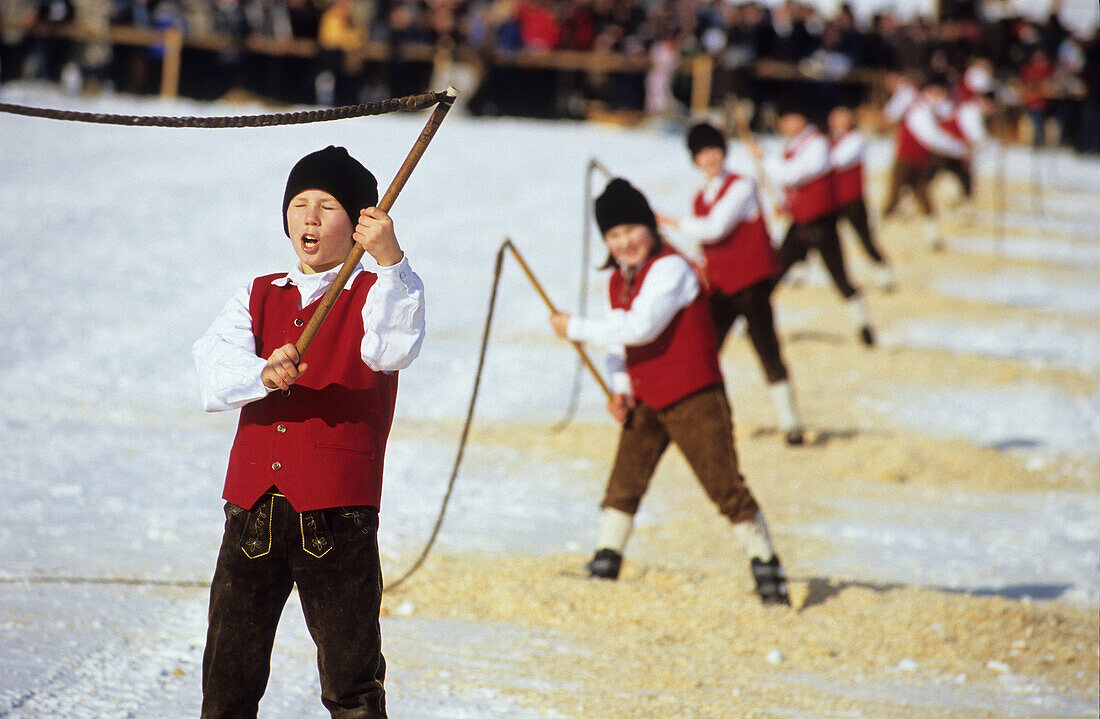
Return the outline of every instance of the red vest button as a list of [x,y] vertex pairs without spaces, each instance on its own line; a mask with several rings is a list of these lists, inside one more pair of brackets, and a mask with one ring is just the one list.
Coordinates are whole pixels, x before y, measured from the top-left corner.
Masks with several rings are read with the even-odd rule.
[[279,424],[276,428],[277,432],[281,433],[285,433],[287,431],[287,427],[283,424]]
[[293,324],[298,327],[302,327],[305,323],[304,322],[301,318],[295,318]]
[[277,461],[273,462],[271,466],[273,470],[277,471],[281,469],[281,464]]

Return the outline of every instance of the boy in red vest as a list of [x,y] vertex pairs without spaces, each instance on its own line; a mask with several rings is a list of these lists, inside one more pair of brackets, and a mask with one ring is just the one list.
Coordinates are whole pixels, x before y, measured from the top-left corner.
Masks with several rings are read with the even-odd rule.
[[897,129],[897,146],[888,195],[882,215],[887,218],[894,212],[900,200],[902,188],[910,188],[924,218],[923,230],[924,240],[933,251],[941,251],[944,245],[928,190],[935,156],[963,159],[968,153],[965,143],[947,133],[940,125],[936,112],[937,107],[948,101],[946,89],[937,82],[930,82],[908,106]]
[[845,301],[852,321],[862,342],[873,347],[874,337],[869,318],[859,292],[849,281],[842,249],[836,227],[836,209],[828,139],[799,112],[786,110],[779,118],[778,131],[786,140],[782,156],[766,158],[760,145],[753,139],[748,144],[749,150],[758,159],[763,160],[768,177],[786,192],[786,207],[792,222],[778,251],[786,269],[805,259],[811,250],[817,250],[837,289]]
[[[331,146],[302,158],[290,172],[282,202],[284,229],[299,260],[289,271],[263,276],[237,291],[193,349],[204,405],[208,411],[241,409],[224,488],[226,524],[211,590],[208,633],[203,662],[203,719],[255,716],[268,679],[271,650],[283,605],[296,584],[309,632],[317,645],[322,702],[334,717],[386,717],[379,617],[382,583],[377,540],[383,461],[397,390],[397,374],[418,355],[424,336],[423,287],[398,244],[391,219],[377,207],[377,184],[373,175],[343,149]],[[377,262],[377,273],[356,268],[311,345],[311,362],[300,362],[295,343],[355,242]]]
[[873,239],[867,208],[864,199],[864,157],[866,153],[867,141],[863,133],[855,124],[854,115],[848,107],[838,106],[831,111],[828,117],[830,137],[830,163],[832,167],[834,182],[834,197],[837,207],[837,221],[844,219],[850,224],[865,251],[874,264],[877,278],[881,288],[889,292],[894,286],[893,272]]
[[606,408],[622,426],[617,454],[605,493],[595,556],[585,567],[594,578],[617,579],[625,546],[633,527],[633,519],[663,452],[672,441],[680,448],[710,498],[734,526],[734,532],[747,554],[759,597],[765,603],[789,604],[784,572],[770,542],[763,515],[739,471],[731,415],[718,362],[716,338],[705,295],[689,262],[659,239],[656,219],[645,197],[625,180],[614,178],[595,202],[596,219],[611,254],[605,267],[611,270],[608,314],[599,320],[555,312],[550,321],[556,334],[575,341],[603,343],[619,347],[608,356],[614,393]]
[[965,143],[967,150],[966,157],[939,157],[932,171],[933,178],[941,171],[956,176],[960,184],[962,195],[961,206],[964,219],[972,222],[974,214],[973,199],[973,156],[988,140],[985,118],[994,109],[986,95],[994,90],[989,60],[979,59],[969,66],[954,89],[951,99],[938,105],[936,111],[941,128],[949,134]]
[[701,245],[705,283],[709,291],[708,301],[720,350],[737,317],[744,315],[751,341],[764,370],[782,431],[788,444],[797,445],[803,443],[803,430],[775,327],[771,298],[775,277],[781,273],[783,266],[771,244],[755,181],[750,177],[737,175],[726,170],[727,141],[718,129],[706,123],[698,123],[688,131],[687,144],[694,163],[705,175],[706,183],[695,197],[691,215],[681,218],[658,215],[659,226],[677,229],[688,239]]

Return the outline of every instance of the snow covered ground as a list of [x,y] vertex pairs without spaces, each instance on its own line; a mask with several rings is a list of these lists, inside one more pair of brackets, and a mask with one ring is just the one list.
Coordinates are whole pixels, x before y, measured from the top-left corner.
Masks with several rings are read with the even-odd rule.
[[[345,145],[386,183],[423,125],[424,115],[391,115],[372,119],[254,130],[178,130],[87,125],[0,115],[0,228],[5,275],[0,287],[0,329],[7,341],[0,359],[0,427],[7,442],[0,483],[0,718],[197,716],[206,595],[200,586],[212,572],[221,527],[220,488],[236,417],[200,412],[189,348],[234,289],[258,274],[286,269],[294,259],[280,228],[279,203],[287,170],[299,156],[328,144]],[[469,399],[497,247],[511,235],[555,300],[568,309],[576,304],[584,168],[592,155],[645,189],[658,210],[680,211],[697,180],[677,133],[561,123],[448,118],[392,211],[403,246],[428,288],[430,336],[417,363],[403,374],[396,433],[388,454],[381,541],[388,568],[411,556],[431,528],[458,438],[417,441],[400,433],[401,422],[462,419]],[[796,529],[837,539],[842,550],[822,570],[951,589],[1100,605],[1100,483],[1094,473],[1089,492],[1051,494],[1043,499],[958,493],[950,511],[886,492],[834,520]],[[885,343],[1056,365],[1095,375],[1100,362],[1100,245],[1097,240],[1100,162],[1057,154],[1058,176],[1067,189],[1067,203],[1048,201],[1043,217],[1017,207],[1008,220],[1017,233],[1002,244],[1007,255],[1050,263],[1050,269],[981,279],[954,274],[935,280],[936,292],[969,300],[1058,311],[1087,323],[1091,329],[1024,321],[974,327],[947,317],[917,320],[884,333]],[[583,461],[529,456],[522,447],[472,447],[440,543],[450,550],[500,550],[532,554],[587,550],[593,539],[594,499],[573,481],[595,470]],[[916,431],[1031,452],[1040,463],[1068,454],[1100,462],[1100,388],[1087,397],[1066,397],[1056,387],[1024,385],[937,394],[871,388],[859,402]],[[389,657],[404,670],[387,685],[395,717],[527,717],[507,696],[507,683],[539,680],[515,674],[500,681],[501,693],[470,692],[461,680],[439,681],[438,669],[450,659],[501,666],[547,650],[548,638],[517,628],[395,617],[384,620]],[[553,421],[563,414],[575,367],[571,349],[548,336],[544,307],[513,264],[505,270],[477,416],[489,421]],[[285,615],[263,717],[320,716],[311,643],[293,604]],[[3,87],[3,102],[136,114],[238,114],[262,109],[119,98],[73,99],[41,87]],[[1011,180],[1028,181],[1032,157],[1010,150],[1004,160]],[[1017,234],[1029,226],[1071,233],[1074,239],[1054,243]],[[603,414],[598,391],[582,392],[580,417]],[[960,240],[960,252],[988,252],[992,238]],[[869,162],[879,169],[890,159],[889,143],[879,142]],[[163,584],[101,583],[118,578]],[[1029,715],[1024,699],[1008,709]],[[418,655],[401,647],[430,646]]]

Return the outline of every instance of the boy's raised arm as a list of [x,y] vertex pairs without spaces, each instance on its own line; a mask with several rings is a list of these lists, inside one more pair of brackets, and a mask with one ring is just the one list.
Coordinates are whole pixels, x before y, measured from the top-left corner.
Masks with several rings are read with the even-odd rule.
[[407,368],[418,355],[425,335],[424,290],[422,280],[412,269],[405,255],[397,264],[378,268],[377,280],[368,293],[363,309],[364,337],[361,346],[361,356],[365,364],[375,371],[393,372]]

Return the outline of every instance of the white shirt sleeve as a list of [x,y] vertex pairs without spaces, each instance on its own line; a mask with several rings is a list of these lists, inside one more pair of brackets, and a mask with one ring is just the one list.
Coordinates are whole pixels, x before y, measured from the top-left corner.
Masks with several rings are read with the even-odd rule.
[[884,115],[890,122],[897,122],[903,117],[906,111],[915,99],[917,95],[916,89],[908,84],[903,84],[897,88],[887,103],[883,110]]
[[266,396],[271,390],[263,384],[261,377],[266,361],[257,355],[249,307],[250,285],[240,288],[226,303],[209,328],[193,345],[192,352],[198,375],[200,393],[204,409],[210,412],[235,409]]
[[629,310],[612,309],[602,318],[571,317],[566,331],[570,340],[585,342],[598,342],[607,346],[621,345],[634,346],[647,344],[658,337],[681,309],[689,305],[700,292],[696,275],[686,260],[677,254],[657,259],[649,269],[638,295],[634,299]]
[[632,395],[632,386],[626,369],[625,354],[625,348],[620,345],[609,349],[605,359],[605,363],[610,379],[610,388],[613,394]]
[[361,357],[367,366],[376,371],[391,372],[407,368],[419,354],[425,334],[424,290],[422,280],[411,268],[406,256],[396,265],[378,268],[376,281],[369,291],[363,306],[364,337],[361,346]]
[[984,119],[980,108],[974,103],[967,102],[962,104],[957,110],[957,122],[967,141],[972,146],[979,145],[986,141],[987,133]]
[[758,216],[760,209],[752,179],[742,177],[732,183],[725,193],[714,205],[706,217],[696,217],[693,213],[679,220],[679,232],[693,242],[706,244],[720,240],[732,229],[740,223]]
[[946,132],[939,124],[933,110],[925,104],[921,104],[912,108],[905,118],[905,125],[917,140],[926,148],[933,153],[954,158],[961,158],[966,156],[967,152],[966,146],[962,141]]
[[802,147],[789,159],[785,159],[781,156],[773,156],[765,159],[765,168],[772,181],[785,188],[794,188],[823,175],[829,168],[829,151],[828,142],[822,134],[805,141]]
[[833,168],[839,170],[848,169],[862,162],[866,148],[866,140],[862,133],[857,130],[853,130],[842,137],[830,150],[830,161]]

